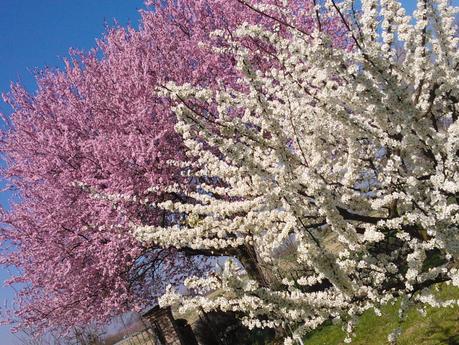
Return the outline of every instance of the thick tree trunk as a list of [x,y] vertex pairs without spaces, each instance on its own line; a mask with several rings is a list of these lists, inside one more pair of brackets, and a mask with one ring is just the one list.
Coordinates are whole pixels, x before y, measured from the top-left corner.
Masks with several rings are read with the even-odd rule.
[[249,277],[257,281],[261,285],[259,286],[268,287],[269,285],[269,281],[263,271],[258,260],[254,247],[249,245],[244,245],[239,247],[237,257],[246,271]]
[[203,250],[187,248],[182,248],[181,251],[188,255],[216,256],[220,255],[229,256],[233,256],[237,258],[243,267],[246,271],[249,277],[257,281],[261,285],[259,286],[268,287],[269,285],[269,280],[265,273],[264,273],[262,269],[255,250],[253,246],[247,245],[243,245],[235,249],[221,250],[220,251],[216,250],[212,251],[208,250]]

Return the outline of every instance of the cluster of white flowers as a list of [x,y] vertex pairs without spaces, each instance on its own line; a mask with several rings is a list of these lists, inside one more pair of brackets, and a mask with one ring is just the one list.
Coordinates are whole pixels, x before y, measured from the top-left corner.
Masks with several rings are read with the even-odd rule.
[[[336,5],[336,0],[314,8],[319,16],[341,18],[341,23],[348,31],[343,44],[336,44],[319,26],[310,35],[289,26],[287,34],[257,26],[243,25],[230,36],[223,32],[215,32],[229,42],[223,53],[234,55],[242,75],[237,86],[214,90],[170,83],[162,92],[176,101],[177,131],[181,134],[193,160],[188,171],[196,177],[198,188],[186,193],[190,202],[166,202],[157,206],[184,216],[185,222],[167,227],[138,226],[134,231],[139,239],[165,247],[188,248],[196,251],[236,257],[248,273],[248,277],[241,277],[232,262],[217,277],[189,279],[187,285],[204,293],[185,298],[170,290],[161,303],[180,303],[182,311],[199,306],[207,310],[239,311],[245,315],[242,321],[248,326],[297,329],[285,342],[290,344],[304,333],[330,319],[347,321],[350,334],[355,316],[370,308],[376,308],[400,296],[418,294],[417,302],[446,307],[453,302],[434,301],[424,290],[435,283],[452,280],[458,286],[459,232],[459,67],[458,39],[454,21],[456,10],[445,0],[420,0],[412,19],[397,0],[362,0],[362,14],[353,17],[347,1]],[[272,254],[293,235],[297,244],[294,259],[300,273],[295,277],[283,277],[277,283],[269,274],[278,261]],[[253,60],[253,50],[240,43],[245,39],[264,42],[273,56],[262,63]],[[213,299],[206,297],[204,290],[222,289],[224,295]],[[388,338],[394,343],[398,335],[397,330]]]

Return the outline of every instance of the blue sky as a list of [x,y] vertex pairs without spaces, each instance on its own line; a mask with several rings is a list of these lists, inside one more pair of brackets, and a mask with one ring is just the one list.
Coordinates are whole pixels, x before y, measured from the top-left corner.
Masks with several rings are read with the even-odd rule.
[[[104,32],[104,23],[113,24],[113,18],[123,25],[131,22],[135,27],[139,20],[138,9],[143,7],[142,0],[27,0],[0,0],[0,93],[8,91],[10,81],[20,81],[30,90],[34,90],[35,86],[32,72],[34,68],[53,67],[61,67],[62,58],[66,56],[69,48],[88,49],[94,46],[96,38]],[[6,326],[2,326],[0,330],[0,345],[18,345],[19,343]],[[10,289],[0,287],[0,305],[4,306],[4,300],[10,303],[13,293]],[[404,3],[410,12],[416,4],[416,0],[405,0]],[[0,268],[0,283],[9,276],[8,271]],[[0,102],[0,112],[9,113],[9,108],[4,104]],[[1,194],[0,203],[7,206],[7,196]],[[454,0],[454,4],[458,4],[459,0]]]

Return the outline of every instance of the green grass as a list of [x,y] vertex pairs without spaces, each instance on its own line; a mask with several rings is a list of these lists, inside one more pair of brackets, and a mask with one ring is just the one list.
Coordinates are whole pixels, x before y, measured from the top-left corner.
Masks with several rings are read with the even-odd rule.
[[[459,345],[459,305],[454,307],[448,308],[426,308],[427,312],[423,317],[414,307],[408,310],[407,317],[401,324],[402,333],[397,345]],[[351,344],[358,345],[384,345],[388,344],[387,337],[399,324],[398,315],[398,310],[399,302],[394,305],[387,305],[381,310],[382,314],[379,318],[371,309],[361,316],[355,331],[355,336]],[[320,329],[313,332],[304,338],[304,345],[339,345],[344,344],[345,335],[341,328],[341,325],[330,325],[325,326]],[[435,293],[439,298],[450,299],[450,298],[459,299],[459,289],[440,284],[439,291]]]
[[[459,345],[459,305],[451,308],[426,308],[426,316],[422,316],[415,308],[409,309],[406,319],[401,323],[402,334],[399,339],[398,345]],[[398,313],[399,303],[385,305],[381,310],[382,316],[377,316],[372,309],[364,313],[359,319],[351,345],[388,345],[387,337],[399,324]],[[344,345],[345,334],[342,330],[340,325],[334,325],[328,324],[304,337],[304,345]],[[459,299],[459,289],[454,287],[443,284],[438,285],[439,292],[434,292],[439,299]],[[191,325],[198,319],[198,311],[186,315],[178,314],[176,318],[186,318]],[[263,337],[253,333],[251,345],[266,344]],[[211,295],[217,298],[223,291],[216,291]],[[281,340],[269,343],[273,345],[282,344]]]

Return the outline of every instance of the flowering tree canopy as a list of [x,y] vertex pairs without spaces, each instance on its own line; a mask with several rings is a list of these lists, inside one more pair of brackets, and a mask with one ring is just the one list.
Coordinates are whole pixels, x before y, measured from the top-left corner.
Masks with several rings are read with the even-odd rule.
[[[2,173],[17,193],[10,211],[3,211],[1,237],[3,245],[2,263],[19,267],[20,275],[10,280],[11,284],[20,283],[17,306],[9,318],[20,327],[29,327],[41,331],[51,328],[66,328],[83,325],[93,321],[106,321],[114,315],[150,304],[164,289],[165,284],[178,285],[186,276],[204,274],[209,268],[202,256],[212,257],[216,251],[141,242],[130,233],[132,226],[164,226],[183,221],[184,215],[155,207],[156,202],[189,200],[184,192],[193,190],[197,180],[183,175],[186,165],[179,163],[187,160],[182,138],[175,130],[176,118],[169,98],[162,93],[168,82],[218,89],[222,85],[238,90],[240,75],[234,54],[216,50],[228,48],[226,40],[212,34],[216,29],[231,34],[240,24],[249,23],[271,30],[281,22],[287,28],[296,27],[305,32],[311,31],[316,24],[311,16],[313,2],[292,1],[285,7],[290,13],[288,18],[267,15],[254,4],[276,5],[278,1],[204,1],[147,1],[150,10],[141,11],[140,29],[115,27],[109,30],[90,53],[72,52],[63,71],[45,70],[37,75],[38,91],[32,95],[19,85],[14,85],[6,99],[15,110],[8,120],[9,129],[3,133],[0,148],[7,164]],[[265,59],[264,44],[261,40],[243,39],[240,43],[253,53],[251,62],[261,68],[267,69],[273,62]],[[252,246],[238,248],[237,255],[256,276],[260,274]],[[323,20],[323,30],[330,32],[336,29],[336,19]]]
[[[146,96],[147,90],[155,85],[157,77],[147,73],[162,62],[160,57],[149,57],[138,52],[135,56],[128,48],[140,49],[141,34],[114,28],[98,46],[104,57],[100,62],[94,54],[74,58],[67,62],[66,71],[46,71],[38,76],[38,92],[30,96],[22,87],[14,86],[10,99],[15,111],[12,117],[13,124],[9,133],[5,133],[1,149],[6,156],[7,166],[4,172],[20,193],[19,203],[13,206],[12,212],[4,214],[2,221],[7,224],[1,233],[5,244],[14,246],[3,259],[3,263],[15,265],[21,269],[22,275],[10,281],[26,283],[26,287],[19,292],[19,316],[26,326],[42,327],[86,323],[95,316],[103,318],[131,308],[133,304],[155,295],[154,287],[139,280],[151,280],[156,265],[173,253],[141,245],[125,229],[129,221],[152,225],[161,220],[161,214],[126,200],[119,201],[116,208],[102,200],[93,199],[84,187],[90,185],[94,189],[126,194],[132,197],[159,198],[164,196],[144,192],[151,186],[167,184],[178,179],[176,171],[164,163],[168,158],[181,159],[182,152],[180,140],[173,130],[174,120],[164,104]],[[177,270],[169,266],[168,278],[177,277]],[[154,278],[154,285],[162,281]]]
[[[433,296],[430,287],[440,281],[459,286],[459,120],[459,59],[455,9],[445,0],[418,0],[414,17],[408,16],[398,0],[362,0],[362,9],[356,10],[352,1],[329,0],[308,9],[315,22],[310,31],[292,24],[295,12],[281,4],[252,4],[256,11],[270,18],[279,18],[272,27],[243,22],[234,32],[214,31],[212,35],[228,43],[223,47],[214,47],[216,52],[234,57],[240,77],[235,84],[216,87],[168,82],[162,93],[175,101],[176,127],[192,160],[186,172],[198,182],[198,188],[187,192],[187,200],[169,200],[155,204],[160,208],[185,215],[186,221],[180,224],[136,226],[134,230],[139,240],[166,248],[188,248],[244,258],[237,248],[249,248],[258,273],[242,277],[235,262],[229,261],[221,275],[203,278],[191,277],[185,283],[203,294],[184,298],[171,288],[161,299],[162,304],[180,303],[182,311],[199,306],[207,310],[237,311],[245,315],[243,321],[247,326],[295,329],[286,344],[327,320],[346,320],[349,335],[356,316],[368,309],[378,310],[380,306],[401,297],[403,311],[409,303],[425,303],[438,307],[458,304],[457,300],[440,301]],[[289,238],[297,243],[295,260],[302,273],[296,277],[286,276],[275,282],[268,273],[276,270],[277,261],[273,253]],[[338,17],[346,31],[339,44],[322,24]],[[262,64],[245,42],[257,42],[264,51]],[[223,295],[215,299],[206,297],[206,291],[223,288]],[[251,265],[239,260],[249,273]],[[396,331],[388,340],[395,341]],[[169,186],[170,192],[179,187]]]

